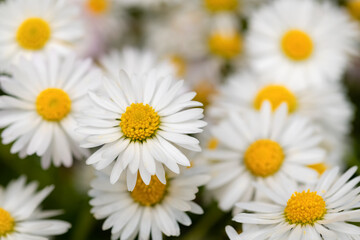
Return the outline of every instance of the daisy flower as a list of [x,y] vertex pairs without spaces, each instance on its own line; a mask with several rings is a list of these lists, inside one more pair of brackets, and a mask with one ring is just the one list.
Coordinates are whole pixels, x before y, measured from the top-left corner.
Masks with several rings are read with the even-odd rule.
[[30,61],[22,59],[18,65],[13,65],[11,71],[12,79],[2,80],[2,89],[7,95],[0,96],[0,127],[5,128],[1,135],[3,144],[8,144],[14,142],[11,148],[11,153],[19,153],[21,158],[35,153],[41,157],[41,164],[43,168],[48,168],[52,161],[56,167],[62,165],[69,167],[73,164],[73,154],[77,159],[88,155],[88,151],[77,146],[82,136],[74,131],[77,125],[74,116],[87,107],[86,95],[89,89],[96,86],[95,80],[98,76],[96,69],[92,69],[91,60],[77,60],[72,55],[64,59],[52,54],[47,57],[37,57]]
[[261,106],[264,101],[270,101],[273,111],[279,107],[283,103],[287,103],[290,114],[297,114],[308,118],[331,135],[341,138],[350,131],[350,123],[353,117],[353,109],[349,101],[346,97],[345,91],[340,84],[336,82],[327,84],[320,87],[310,86],[303,88],[293,82],[274,80],[270,78],[265,78],[249,72],[244,72],[233,75],[221,89],[221,93],[215,97],[213,104],[209,109],[209,114],[216,118],[222,118],[232,112],[246,113],[249,109],[256,110],[260,110]]
[[87,136],[82,146],[89,148],[101,146],[86,162],[99,170],[104,168],[115,161],[110,178],[110,183],[115,183],[124,170],[127,175],[128,190],[132,190],[135,187],[138,171],[145,184],[148,185],[152,175],[156,174],[159,179],[165,184],[163,164],[175,173],[179,173],[179,165],[186,166],[190,165],[188,158],[181,152],[182,148],[194,151],[200,151],[199,140],[189,135],[201,132],[206,123],[200,120],[203,116],[203,109],[199,108],[202,104],[191,100],[195,96],[194,92],[183,93],[183,81],[175,81],[171,75],[164,77],[156,69],[146,74],[129,76],[125,71],[121,70],[117,77],[110,76],[103,79],[103,86],[105,93],[101,96],[91,93],[89,95],[95,107],[87,111],[87,115],[79,118],[80,127],[79,131]]
[[318,175],[316,171],[307,167],[307,165],[321,163],[325,157],[325,151],[318,146],[321,141],[321,137],[315,134],[315,129],[307,119],[294,115],[287,118],[287,104],[282,104],[273,114],[270,103],[267,101],[263,103],[259,112],[249,110],[246,114],[241,115],[235,112],[229,115],[229,119],[224,120],[218,125],[211,128],[211,132],[213,137],[211,145],[204,153],[211,165],[212,180],[207,185],[208,189],[214,190],[215,197],[219,202],[220,209],[227,210],[232,208],[236,202],[251,200],[256,193],[252,183],[259,182],[268,185],[281,181],[288,182],[296,181],[301,182],[313,182],[317,179]]
[[28,184],[27,185],[25,177],[20,177],[20,178],[9,183],[5,190],[0,185],[0,240],[9,240],[40,239],[47,240],[51,236],[65,234],[71,226],[70,224],[65,221],[46,219],[57,215],[62,212],[60,211],[53,210],[47,211],[42,210],[40,205],[43,200],[51,193],[54,188],[53,186],[49,186],[38,192],[36,190],[38,185],[35,181]]
[[213,26],[208,37],[208,48],[210,54],[221,58],[227,60],[232,60],[242,54],[243,48],[243,38],[239,27],[237,23],[238,21],[234,16],[230,15],[219,15],[213,19]]
[[323,86],[323,82],[334,81],[338,81],[343,73],[349,61],[349,55],[356,52],[356,48],[358,36],[358,27],[342,9],[334,6],[328,2],[324,2],[308,0],[301,1],[293,0],[277,0],[263,7],[254,13],[250,19],[248,33],[246,42],[248,54],[250,58],[249,62],[251,67],[260,73],[280,80],[283,79],[303,87],[309,84]]
[[149,184],[145,184],[140,178],[137,179],[135,188],[132,192],[128,191],[125,176],[123,175],[118,182],[112,185],[108,181],[109,175],[105,172],[98,171],[96,179],[91,182],[92,189],[89,193],[91,198],[90,204],[94,207],[90,210],[94,215],[96,219],[106,219],[103,225],[103,230],[111,229],[112,239],[134,239],[138,234],[138,238],[145,240],[151,238],[155,240],[162,239],[162,232],[167,236],[179,236],[180,232],[179,223],[186,226],[191,226],[191,218],[185,213],[188,212],[198,214],[204,213],[200,206],[193,202],[195,195],[198,191],[198,187],[204,184],[208,181],[208,176],[201,174],[188,174],[186,170],[179,175],[167,174],[166,176],[167,180],[165,184],[155,176],[152,176]]
[[46,0],[10,0],[0,4],[0,22],[1,34],[0,41],[0,59],[5,60],[17,61],[22,56],[29,58],[33,56],[51,52],[55,52],[62,55],[71,53],[84,35],[83,26],[79,17],[80,10],[71,0],[58,0],[54,2]]
[[225,13],[229,14],[240,13],[243,15],[247,15],[262,4],[264,2],[266,2],[266,0],[197,0],[202,3],[202,7],[208,11],[209,13],[216,14],[220,14]]
[[239,207],[252,213],[241,213],[235,216],[234,220],[240,223],[259,226],[255,231],[245,231],[239,235],[229,225],[226,230],[231,240],[259,240],[282,239],[307,239],[316,240],[327,239],[331,240],[358,239],[360,234],[360,228],[351,222],[358,222],[360,218],[359,201],[360,201],[359,188],[355,188],[360,180],[360,176],[349,180],[358,168],[352,167],[345,174],[338,176],[339,169],[335,168],[323,174],[323,175],[315,185],[303,188],[297,188],[293,186],[289,186],[286,182],[281,182],[277,185],[272,185],[268,187],[257,185],[258,190],[267,195],[271,202],[243,202],[236,204]]

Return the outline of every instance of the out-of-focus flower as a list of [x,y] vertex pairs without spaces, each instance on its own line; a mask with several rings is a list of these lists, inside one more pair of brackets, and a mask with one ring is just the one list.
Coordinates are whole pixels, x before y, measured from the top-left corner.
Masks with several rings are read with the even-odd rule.
[[117,182],[122,173],[126,172],[128,189],[132,190],[136,184],[139,170],[141,178],[147,186],[150,182],[151,176],[156,174],[157,178],[164,184],[166,183],[164,166],[178,174],[180,170],[178,164],[184,166],[191,166],[188,158],[181,152],[180,147],[194,151],[200,151],[199,140],[189,135],[201,132],[206,123],[200,120],[203,116],[203,109],[199,108],[202,104],[193,100],[195,92],[184,93],[183,86],[183,81],[176,81],[173,76],[169,75],[165,77],[160,67],[142,75],[129,75],[122,69],[116,77],[112,76],[104,77],[103,82],[104,94],[100,96],[93,93],[89,95],[95,107],[89,111],[79,121],[81,126],[79,130],[87,136],[82,146],[89,148],[103,146],[87,160],[87,164],[93,164],[99,171],[114,162],[110,178],[111,183]]
[[358,27],[345,12],[329,3],[309,0],[300,1],[294,0],[277,0],[255,12],[249,20],[250,24],[246,42],[250,65],[256,71],[274,79],[283,80],[303,87],[309,85],[316,85],[320,86],[329,81],[339,81],[348,63],[350,54],[356,53],[356,46],[359,36]]
[[172,11],[161,18],[153,18],[146,23],[146,36],[145,41],[147,48],[152,49],[160,56],[169,57],[176,56],[188,60],[203,58],[207,52],[207,43],[206,39],[210,20],[206,13],[192,4],[188,4]]
[[84,27],[80,18],[80,10],[76,4],[69,0],[58,0],[55,2],[44,0],[10,0],[0,4],[0,26],[1,30],[0,39],[0,60],[5,61],[18,61],[19,57],[23,57],[30,58],[36,55],[42,55],[46,53],[54,52],[60,55],[73,54],[77,48],[80,41],[84,36]]
[[114,0],[76,0],[81,8],[85,26],[86,34],[86,38],[84,38],[78,52],[82,57],[91,57],[96,58],[102,55],[111,46],[113,42],[121,42],[127,27],[123,11],[118,5],[118,1]]
[[354,187],[360,182],[360,176],[350,180],[356,170],[355,166],[342,175],[338,175],[338,168],[327,171],[314,186],[304,187],[298,187],[290,185],[286,182],[281,182],[266,187],[262,185],[257,185],[257,189],[267,195],[271,202],[242,202],[237,204],[237,206],[253,213],[241,213],[235,216],[234,220],[241,223],[249,225],[255,225],[256,227],[243,232],[239,236],[234,229],[228,226],[226,230],[231,240],[259,240],[282,239],[309,239],[313,240],[318,239],[357,239],[360,234],[360,228],[350,222],[358,222],[360,218],[359,202],[360,200],[359,189]]
[[208,44],[209,54],[222,58],[226,60],[232,60],[238,57],[242,54],[243,50],[243,38],[239,27],[237,23],[237,19],[231,15],[219,15],[213,19],[213,26],[208,36]]
[[157,240],[162,239],[162,232],[167,236],[180,236],[180,230],[179,223],[187,226],[191,225],[191,218],[184,212],[189,212],[202,215],[203,211],[194,201],[199,186],[203,185],[208,181],[209,177],[203,174],[187,174],[186,170],[179,175],[174,175],[170,173],[166,175],[167,180],[165,185],[155,176],[151,176],[151,181],[146,185],[141,178],[137,179],[135,187],[132,192],[128,191],[125,176],[123,175],[118,182],[113,185],[109,183],[109,174],[105,172],[97,172],[97,178],[91,182],[92,190],[88,193],[92,198],[90,203],[93,207],[91,211],[97,219],[106,219],[103,225],[103,230],[111,229],[112,239],[133,239],[138,235],[138,239],[152,239]]
[[52,161],[56,167],[62,165],[70,167],[73,161],[73,154],[77,159],[87,155],[88,151],[79,147],[80,135],[74,131],[77,125],[74,117],[80,112],[85,110],[87,106],[86,96],[89,89],[96,87],[96,82],[98,75],[96,69],[93,69],[90,60],[81,61],[72,56],[62,59],[57,54],[52,54],[47,57],[37,57],[30,61],[22,59],[19,64],[13,66],[11,71],[12,79],[2,80],[2,89],[7,95],[0,96],[0,126],[7,128],[1,133],[3,143],[8,144],[14,141],[11,149],[11,153],[20,153],[20,157],[24,157],[35,153],[41,157],[41,163],[43,168],[48,168]]
[[51,186],[47,187],[36,194],[36,190],[38,185],[35,181],[28,184],[27,185],[25,177],[20,177],[20,178],[9,183],[6,189],[0,187],[0,239],[4,240],[11,239],[15,240],[36,239],[48,239],[49,236],[60,235],[68,231],[71,225],[64,221],[47,219],[57,215],[62,211],[52,210],[48,211],[42,210],[40,204],[52,191],[55,187]]
[[218,125],[211,128],[211,132],[213,137],[212,142],[203,154],[209,159],[211,166],[212,179],[207,186],[210,189],[215,190],[215,196],[219,202],[220,209],[229,210],[239,201],[248,201],[253,199],[253,194],[256,193],[252,183],[258,182],[270,185],[280,181],[288,182],[289,184],[293,181],[304,182],[314,182],[318,176],[317,172],[307,167],[307,165],[320,163],[324,161],[325,157],[325,151],[318,146],[321,141],[321,137],[315,133],[315,129],[308,120],[295,115],[288,117],[287,105],[283,104],[273,113],[269,102],[265,100],[259,112],[250,110],[246,113],[242,115],[235,112],[229,115],[229,119],[224,120]]

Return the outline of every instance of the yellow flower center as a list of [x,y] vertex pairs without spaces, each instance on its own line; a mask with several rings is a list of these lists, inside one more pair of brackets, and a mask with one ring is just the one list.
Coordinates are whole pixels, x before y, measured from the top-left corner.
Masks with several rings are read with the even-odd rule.
[[328,168],[328,166],[324,163],[320,163],[316,164],[308,165],[308,167],[312,169],[317,171],[319,175],[322,175]]
[[133,141],[143,141],[153,136],[158,128],[160,124],[160,118],[153,108],[147,104],[145,105],[142,103],[134,103],[130,105],[132,106],[127,107],[126,111],[122,114],[120,124],[121,129],[125,136]]
[[282,38],[281,45],[283,51],[286,56],[295,61],[301,61],[305,60],[309,58],[313,52],[313,42],[310,36],[306,33],[300,30],[291,30],[284,34]]
[[109,9],[109,4],[110,6],[109,0],[88,0],[87,4],[90,11],[96,14],[101,14],[105,12]]
[[307,192],[304,191],[300,193],[296,192],[292,195],[290,199],[288,200],[287,205],[284,211],[285,217],[287,222],[291,224],[299,224],[304,225],[309,224],[313,224],[317,221],[322,219],[326,212],[326,206],[325,202],[321,196],[317,195],[317,192],[312,192],[311,193],[309,189]]
[[208,146],[207,144],[208,149],[213,150],[214,150],[218,147],[219,141],[217,138],[213,137],[208,141]]
[[167,187],[167,185],[161,183],[158,178],[154,175],[153,177],[152,175],[149,185],[146,185],[142,180],[140,176],[138,176],[136,184],[134,189],[131,193],[131,196],[134,200],[142,205],[147,206],[152,206],[157,204],[161,202],[163,199],[165,195]]
[[348,1],[347,6],[348,11],[353,18],[357,20],[360,20],[360,0],[356,0],[352,1]]
[[193,100],[196,101],[197,101],[202,103],[204,108],[210,104],[211,96],[212,96],[217,92],[215,87],[214,84],[210,83],[209,81],[203,80],[204,81],[200,81],[197,85],[196,84],[193,90],[196,92],[196,95]]
[[0,208],[0,237],[4,237],[8,234],[14,231],[15,222],[10,213],[2,208]]
[[172,55],[170,58],[171,63],[173,64],[177,71],[176,72],[177,76],[179,77],[183,77],[185,75],[186,71],[186,64],[185,59],[178,55]]
[[36,109],[39,115],[43,117],[43,119],[50,121],[59,121],[63,119],[70,112],[71,108],[71,101],[67,93],[61,89],[55,88],[49,88],[44,90],[37,96],[36,103]]
[[277,85],[269,85],[260,90],[254,100],[254,105],[255,109],[260,109],[263,102],[263,101],[267,100],[271,103],[273,111],[274,110],[276,110],[278,106],[280,106],[283,102],[287,103],[288,107],[290,113],[295,111],[297,106],[297,102],[296,98],[293,93],[283,86]]
[[284,155],[283,151],[281,147],[278,143],[271,140],[265,139],[260,139],[251,144],[247,149],[245,153],[244,158],[245,165],[250,172],[255,176],[263,177],[267,177],[277,172],[280,168],[282,164],[284,159]]
[[210,11],[213,12],[232,11],[235,11],[238,7],[238,1],[240,0],[204,0],[205,7]]
[[210,51],[215,55],[222,57],[226,59],[231,59],[235,57],[241,53],[243,48],[243,41],[242,37],[239,33],[235,32],[231,34],[229,34],[215,33],[210,36],[208,40],[208,43]]
[[47,22],[40,18],[29,18],[22,23],[18,29],[16,35],[16,39],[19,45],[23,48],[29,50],[39,50],[43,48],[46,44],[50,38],[51,32],[49,24]]

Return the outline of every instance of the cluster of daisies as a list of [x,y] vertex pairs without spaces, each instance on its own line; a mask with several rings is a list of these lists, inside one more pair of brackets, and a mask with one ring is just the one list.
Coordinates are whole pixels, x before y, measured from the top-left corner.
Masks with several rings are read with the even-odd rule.
[[[356,177],[356,166],[346,171],[345,156],[348,150],[354,107],[350,104],[341,81],[345,71],[359,52],[360,34],[360,0],[349,0],[344,7],[327,0],[198,0],[186,1],[164,0],[7,0],[0,2],[0,122],[2,143],[11,145],[10,152],[22,158],[38,155],[42,168],[83,165],[93,173],[89,191],[91,211],[95,218],[103,221],[102,230],[111,230],[111,239],[161,239],[165,236],[181,236],[181,226],[191,226],[191,214],[203,214],[200,204],[214,200],[223,212],[232,212],[234,223],[222,230],[232,240],[308,239],[331,240],[360,239],[360,228],[353,223],[360,222],[360,177]],[[0,189],[0,240],[43,240],[66,233],[72,227],[68,222],[50,219],[62,213],[58,210],[43,210],[40,205],[55,187],[49,186],[37,192],[37,182],[26,183],[26,178],[22,176]],[[203,202],[195,198],[200,188],[205,192]]]

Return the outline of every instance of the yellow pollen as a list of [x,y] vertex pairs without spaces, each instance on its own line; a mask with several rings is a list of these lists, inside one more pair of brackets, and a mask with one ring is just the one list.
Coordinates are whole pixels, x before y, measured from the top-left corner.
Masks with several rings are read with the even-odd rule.
[[147,206],[152,206],[157,204],[161,202],[163,199],[165,195],[167,187],[168,186],[160,182],[158,178],[154,175],[151,178],[149,185],[146,185],[142,180],[140,176],[138,174],[136,185],[133,191],[131,192],[131,196],[134,200],[142,205]]
[[218,56],[222,57],[226,59],[231,59],[235,57],[241,53],[243,48],[243,41],[242,37],[238,32],[234,32],[230,34],[225,34],[216,32],[210,36],[208,40],[208,45],[211,53]]
[[320,163],[316,164],[308,165],[308,167],[312,169],[317,171],[319,175],[322,175],[328,168],[329,167],[325,164],[323,163]]
[[193,100],[196,101],[200,102],[202,103],[204,108],[205,108],[210,104],[211,98],[213,95],[217,93],[217,91],[215,85],[208,81],[204,80],[195,85],[193,90],[196,92],[196,95]]
[[326,212],[326,206],[325,202],[321,196],[317,195],[317,192],[311,192],[308,189],[307,192],[304,191],[300,193],[296,192],[292,195],[290,199],[288,200],[287,205],[284,211],[285,217],[287,222],[291,224],[299,224],[304,225],[309,224],[313,224],[317,221],[322,219]]
[[160,123],[160,118],[153,108],[147,104],[145,105],[142,103],[134,103],[130,105],[132,106],[127,107],[126,111],[122,114],[120,124],[121,129],[125,136],[133,141],[143,141],[153,136],[159,127]]
[[218,146],[219,142],[217,138],[213,137],[208,141],[208,149],[213,150],[215,150]]
[[47,22],[40,18],[30,18],[26,20],[19,26],[19,27],[16,34],[16,39],[19,45],[23,48],[29,50],[39,50],[43,48],[46,44],[50,38],[51,32],[50,26]]
[[59,121],[63,119],[70,112],[71,108],[71,101],[67,93],[61,89],[55,88],[49,88],[44,90],[37,96],[36,103],[36,109],[39,115],[43,117],[43,119],[50,121]]
[[283,86],[277,85],[269,85],[260,90],[254,100],[254,108],[260,110],[263,101],[267,100],[271,103],[273,111],[277,109],[283,102],[287,103],[290,114],[291,113],[295,111],[297,106],[297,100],[293,93]]
[[216,12],[229,11],[234,11],[238,8],[238,4],[239,0],[204,0],[205,7],[211,12]]
[[255,176],[263,177],[267,177],[277,172],[280,168],[283,162],[285,156],[281,147],[278,143],[271,140],[265,139],[260,139],[251,144],[247,149],[244,156],[244,161],[245,165],[250,172]]
[[171,64],[172,63],[176,69],[176,75],[179,77],[183,77],[185,75],[186,71],[186,64],[185,59],[178,55],[174,55],[170,57]]
[[90,11],[96,14],[101,14],[105,12],[109,9],[109,0],[88,0],[87,4]]
[[281,46],[284,53],[284,54],[292,60],[297,61],[302,61],[308,59],[311,55],[313,51],[313,42],[309,35],[306,33],[300,30],[291,30],[287,32],[286,32],[282,38],[281,42]]
[[4,237],[8,234],[14,231],[15,222],[10,213],[2,208],[0,208],[0,238],[3,237]]
[[355,0],[351,1],[348,1],[347,6],[348,11],[352,17],[356,20],[360,20],[360,0]]

